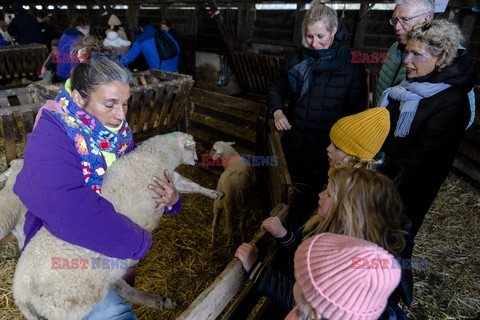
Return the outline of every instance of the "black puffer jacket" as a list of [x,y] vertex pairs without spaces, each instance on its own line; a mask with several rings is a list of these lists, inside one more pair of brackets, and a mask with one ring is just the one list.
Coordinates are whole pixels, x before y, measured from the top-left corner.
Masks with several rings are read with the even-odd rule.
[[8,33],[13,37],[15,37],[16,41],[20,44],[25,44],[36,43],[43,44],[43,38],[39,23],[35,17],[27,13],[25,10],[21,9],[16,15],[13,19],[8,26]]
[[[421,100],[411,126],[409,134],[405,137],[394,137],[394,133],[399,116],[399,102],[392,99],[387,107],[390,112],[391,126],[390,132],[382,148],[387,157],[386,166],[399,168],[403,171],[398,188],[405,206],[405,212],[412,221],[412,238],[418,231],[424,218],[435,198],[450,169],[463,136],[470,117],[470,107],[467,94],[475,84],[476,74],[473,58],[464,50],[459,50],[456,61],[450,66],[440,72],[434,72],[424,77],[413,79],[417,82],[446,83],[452,86],[432,96]],[[384,171],[388,172],[392,179],[397,171],[387,167]]]
[[290,130],[284,132],[282,143],[291,175],[294,182],[308,182],[309,178],[316,174],[326,178],[329,166],[327,158],[326,147],[330,144],[329,133],[330,129],[335,122],[342,117],[364,110],[366,106],[366,77],[364,64],[353,64],[348,61],[346,65],[339,70],[324,72],[313,72],[313,80],[305,101],[300,102],[298,97],[291,95],[288,109],[284,110],[284,101],[292,91],[288,77],[288,71],[302,61],[302,52],[298,51],[293,55],[285,59],[285,64],[281,71],[267,90],[269,114],[271,118],[276,110],[282,109],[292,126]]

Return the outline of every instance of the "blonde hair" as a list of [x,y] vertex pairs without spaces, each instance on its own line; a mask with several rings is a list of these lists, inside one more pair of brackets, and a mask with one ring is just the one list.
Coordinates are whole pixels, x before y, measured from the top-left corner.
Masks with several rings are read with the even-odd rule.
[[342,234],[367,240],[385,248],[397,257],[405,245],[403,220],[402,216],[403,206],[400,196],[390,179],[382,174],[371,169],[336,166],[334,171],[329,181],[332,203],[327,218],[321,218],[316,212],[306,223],[304,229],[305,238],[324,232]]
[[456,57],[458,48],[463,40],[463,37],[460,28],[455,24],[443,19],[439,19],[426,22],[422,24],[415,25],[407,34],[407,41],[410,40],[417,41],[426,45],[426,48],[431,55],[438,58],[442,58],[441,63],[438,67],[438,71],[450,65]]
[[313,0],[310,4],[310,9],[306,13],[302,23],[302,43],[304,47],[308,47],[306,40],[306,34],[308,26],[314,23],[321,21],[325,23],[326,30],[331,33],[333,29],[338,26],[338,21],[337,12],[333,9],[327,6],[319,0]]
[[[301,313],[300,315],[297,315],[299,320],[308,320],[319,319],[321,315],[316,311],[306,299],[301,289],[300,288],[296,291],[295,300],[298,311],[302,312]],[[299,286],[298,283],[293,284]]]

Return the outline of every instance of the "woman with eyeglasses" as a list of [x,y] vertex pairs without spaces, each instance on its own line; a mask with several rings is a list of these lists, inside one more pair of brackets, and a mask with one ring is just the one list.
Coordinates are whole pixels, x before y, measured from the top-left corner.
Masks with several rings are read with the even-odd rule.
[[380,106],[386,106],[390,113],[391,124],[390,131],[381,151],[385,152],[386,158],[384,170],[391,178],[397,178],[399,182],[398,188],[405,206],[405,212],[412,222],[410,234],[411,240],[402,254],[402,258],[410,258],[413,250],[413,240],[419,229],[442,184],[448,175],[471,115],[468,93],[476,83],[476,72],[473,60],[461,45],[462,37],[459,27],[445,20],[434,20],[414,27],[407,35],[406,56],[404,62],[406,69],[406,79],[398,85],[385,90],[380,100]]
[[[343,42],[348,34],[345,26],[338,18],[335,10],[318,1],[312,1],[310,9],[306,12],[302,26],[302,49],[285,59],[285,65],[267,90],[267,98],[270,117],[274,119],[276,129],[283,132],[282,143],[292,181],[301,191],[302,198],[295,202],[300,203],[292,217],[296,226],[302,225],[315,209],[317,196],[326,182],[329,165],[325,150],[330,143],[329,132],[334,123],[342,117],[362,111],[367,107],[365,65],[351,62],[351,52]],[[284,103],[289,96],[289,107],[285,108]]]

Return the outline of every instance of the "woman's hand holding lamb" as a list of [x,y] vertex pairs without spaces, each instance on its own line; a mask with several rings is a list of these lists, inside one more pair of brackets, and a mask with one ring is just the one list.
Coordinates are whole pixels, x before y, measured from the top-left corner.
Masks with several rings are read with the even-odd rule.
[[249,243],[242,243],[237,249],[235,255],[241,262],[244,268],[248,273],[256,261],[258,257],[258,250],[255,244]]
[[281,238],[287,235],[287,231],[283,225],[278,217],[269,217],[263,221],[261,227],[267,231],[269,233],[275,238]]
[[156,211],[160,211],[166,207],[170,207],[179,202],[180,196],[168,173],[168,170],[165,170],[164,172],[165,180],[168,182],[165,182],[160,179],[154,176],[153,179],[156,184],[157,185],[151,184],[148,187],[159,195],[158,197],[152,197],[157,205],[155,209]]
[[287,118],[281,109],[278,109],[273,113],[275,125],[276,129],[281,131],[282,130],[287,130],[291,129],[291,126]]

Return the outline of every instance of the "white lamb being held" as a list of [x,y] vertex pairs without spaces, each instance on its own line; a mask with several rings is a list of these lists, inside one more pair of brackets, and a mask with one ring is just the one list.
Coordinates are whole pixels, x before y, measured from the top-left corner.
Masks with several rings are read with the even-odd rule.
[[232,146],[234,142],[217,141],[212,147],[212,156],[213,160],[220,159],[224,170],[219,179],[217,186],[217,191],[224,193],[224,197],[220,199],[215,199],[213,206],[214,216],[212,226],[212,243],[215,244],[218,228],[218,221],[224,210],[225,214],[226,227],[229,234],[230,241],[232,241],[235,231],[233,225],[234,218],[239,219],[239,226],[238,230],[243,241],[245,240],[247,219],[249,215],[249,208],[254,195],[256,181],[254,168],[246,164],[243,159]]
[[[42,227],[36,234],[26,247],[19,259],[13,281],[13,293],[16,304],[27,319],[67,319],[72,320],[84,318],[106,294],[109,286],[114,286],[123,299],[134,304],[141,304],[161,309],[166,308],[175,308],[176,302],[160,295],[142,292],[129,286],[122,278],[127,268],[138,261],[109,258],[93,251],[66,242],[57,238]],[[175,133],[156,136],[145,141],[134,150],[120,158],[108,169],[103,182],[102,193],[114,206],[118,212],[122,212],[138,225],[148,230],[152,230],[156,227],[163,212],[155,212],[155,203],[151,198],[157,195],[147,187],[151,182],[153,176],[163,177],[163,171],[167,168],[179,193],[200,193],[212,198],[220,198],[222,194],[214,190],[206,189],[174,172],[175,168],[181,164],[194,165],[197,158],[193,137],[182,132]],[[69,268],[54,269],[53,257],[58,257],[70,262],[77,261],[75,266],[72,262]],[[93,256],[98,261],[108,261],[112,267],[106,268],[100,265],[94,266]],[[85,263],[88,268],[81,268]]]

